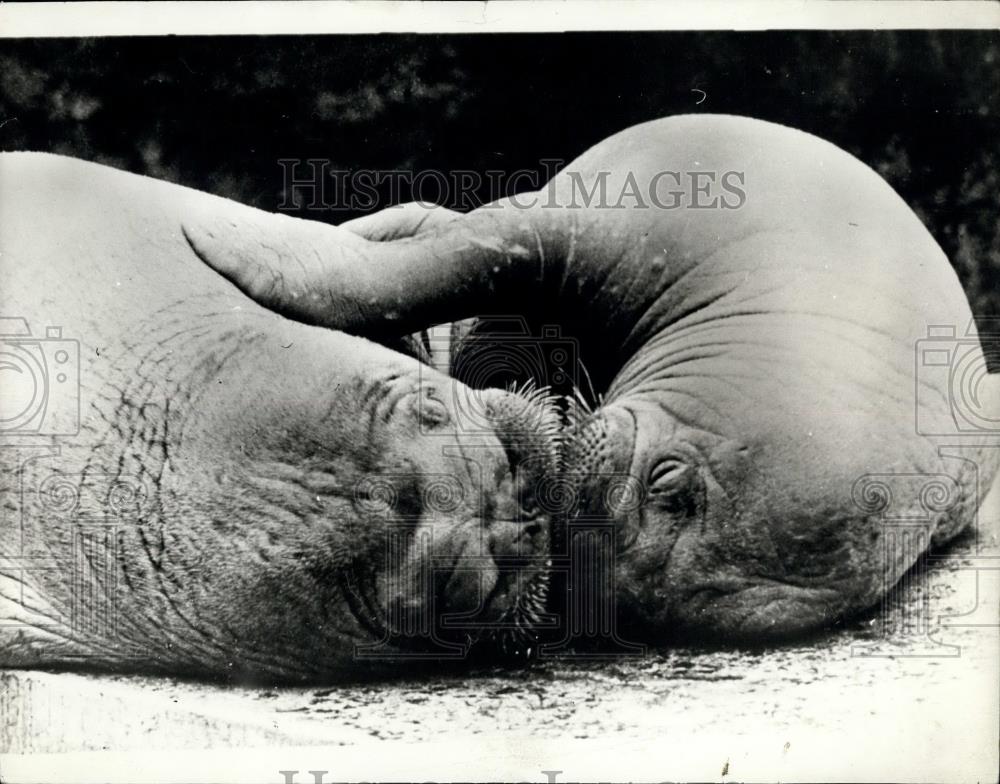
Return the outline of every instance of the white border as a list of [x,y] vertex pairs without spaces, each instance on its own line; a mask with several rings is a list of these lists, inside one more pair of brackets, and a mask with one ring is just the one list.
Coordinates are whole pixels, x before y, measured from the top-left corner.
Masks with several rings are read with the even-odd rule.
[[[192,36],[393,33],[478,33],[600,31],[822,29],[1000,29],[1000,2],[977,0],[884,0],[880,2],[857,0],[617,0],[505,0],[490,2],[411,2],[407,0],[303,0],[296,2],[164,2],[0,3],[0,38],[29,38],[182,35]],[[590,778],[661,778],[667,770],[675,777],[709,780],[716,778],[720,749],[739,761],[739,778],[746,780],[822,780],[829,763],[829,739],[796,739],[794,757],[777,751],[772,739],[750,736],[733,746],[733,739],[687,739],[671,748],[666,738],[653,749],[640,742],[541,742],[519,739],[516,748],[496,748],[509,742],[505,737],[416,747],[385,743],[326,749],[225,749],[206,751],[65,754],[61,755],[0,755],[3,777],[13,781],[278,781],[276,769],[290,763],[302,769],[298,781],[310,779],[308,768],[330,768],[332,780],[427,777],[429,773],[439,780],[542,780],[541,763],[577,775],[586,767]],[[994,751],[985,748],[963,760],[934,759],[934,749],[908,749],[905,741],[848,755],[859,763],[847,780],[872,780],[885,774],[889,748],[896,750],[896,780],[973,779],[996,768]]]
[[1000,29],[1000,3],[993,0],[706,0],[691,2],[687,0],[495,0],[491,2],[415,2],[408,0],[301,0],[297,2],[248,1],[244,2],[75,2],[0,3],[0,38],[156,35],[265,35],[391,33],[478,33],[654,30],[875,29]]

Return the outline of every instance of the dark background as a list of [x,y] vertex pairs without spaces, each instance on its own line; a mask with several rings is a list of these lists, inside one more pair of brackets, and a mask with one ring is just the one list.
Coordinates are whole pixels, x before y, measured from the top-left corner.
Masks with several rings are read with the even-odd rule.
[[[978,316],[1000,316],[1000,34],[993,32],[876,32],[672,33],[532,35],[183,38],[5,41],[0,48],[0,148],[56,151],[183,183],[273,211],[283,200],[280,158],[326,158],[334,169],[541,169],[545,157],[568,161],[599,140],[632,124],[676,112],[723,112],[750,115],[798,127],[842,145],[881,173],[919,214],[954,264]],[[308,217],[339,222],[353,215],[343,212],[309,212]]]

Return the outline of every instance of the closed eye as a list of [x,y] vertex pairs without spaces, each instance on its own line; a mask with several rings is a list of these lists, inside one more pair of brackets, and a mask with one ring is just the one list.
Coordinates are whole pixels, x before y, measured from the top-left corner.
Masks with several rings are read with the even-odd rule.
[[686,462],[673,458],[669,458],[658,463],[650,473],[649,482],[649,488],[651,493],[674,491],[686,485],[692,467]]
[[447,425],[451,418],[447,406],[436,395],[436,390],[424,386],[415,396],[413,403],[413,410],[422,424],[431,427],[437,427]]
[[668,458],[657,464],[651,473],[648,497],[652,503],[670,514],[694,514],[698,506],[699,490],[702,481],[696,466],[688,462],[674,458]]

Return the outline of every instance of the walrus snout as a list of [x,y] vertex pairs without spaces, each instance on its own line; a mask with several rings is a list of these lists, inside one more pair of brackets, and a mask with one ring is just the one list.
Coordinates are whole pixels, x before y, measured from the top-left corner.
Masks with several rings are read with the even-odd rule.
[[[608,406],[598,413],[581,419],[564,438],[563,473],[568,491],[564,500],[565,512],[570,517],[599,517],[613,520],[630,506],[629,499],[637,494],[643,496],[646,489],[640,478],[633,476],[636,435],[636,422],[634,416],[625,408]],[[628,499],[622,495],[627,491]]]
[[[448,424],[415,442],[412,454],[423,454],[427,468],[446,475],[451,484],[461,488],[453,503],[441,503],[432,489],[442,478],[419,477],[421,506],[419,522],[388,556],[380,586],[388,632],[402,644],[424,648],[441,643],[467,645],[478,642],[484,652],[510,637],[512,629],[526,630],[542,611],[550,552],[551,514],[539,504],[538,494],[545,478],[556,472],[558,419],[549,396],[539,391],[470,390],[455,381],[454,395],[439,390],[449,412]],[[473,423],[466,432],[462,423]]]

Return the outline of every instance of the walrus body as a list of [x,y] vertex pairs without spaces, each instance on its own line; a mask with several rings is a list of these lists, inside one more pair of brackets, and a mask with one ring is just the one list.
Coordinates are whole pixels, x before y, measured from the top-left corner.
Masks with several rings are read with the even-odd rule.
[[[874,172],[835,146],[802,132],[747,118],[703,115],[656,120],[613,135],[570,164],[541,191],[481,208],[418,237],[343,251],[345,231],[280,216],[234,226],[190,220],[184,228],[196,252],[260,302],[302,319],[366,334],[386,334],[482,313],[517,313],[542,323],[557,323],[578,340],[600,404],[565,434],[564,479],[572,490],[566,524],[596,518],[613,520],[618,539],[614,592],[631,639],[656,640],[678,630],[721,636],[760,639],[817,628],[874,604],[932,544],[944,542],[969,525],[996,472],[998,450],[988,444],[1000,418],[1000,383],[986,371],[967,301],[946,258],[912,211]],[[955,375],[922,360],[919,341],[950,328],[974,386],[956,388]],[[270,237],[276,254],[265,256],[239,237]],[[608,492],[613,477],[634,479],[633,490]],[[956,412],[963,407],[977,409],[965,428]],[[341,299],[362,303],[345,321]]]
[[[482,621],[517,616],[520,601],[538,589],[538,576],[524,568],[508,574],[497,565],[506,557],[544,556],[547,527],[537,514],[528,523],[517,504],[514,447],[546,428],[543,403],[496,392],[462,402],[467,389],[413,359],[357,337],[289,321],[255,304],[195,257],[181,230],[181,215],[249,209],[195,191],[74,160],[39,154],[0,155],[0,275],[4,316],[24,318],[34,334],[5,335],[3,349],[3,516],[0,540],[0,665],[118,667],[145,671],[300,678],[353,672],[369,658],[392,656],[400,639],[431,640],[438,655],[460,655]],[[468,623],[447,643],[437,636],[436,616],[461,612]],[[484,423],[477,432],[460,432],[455,408],[475,407]],[[40,415],[25,420],[33,396],[46,402]],[[551,454],[541,440],[534,460]]]

